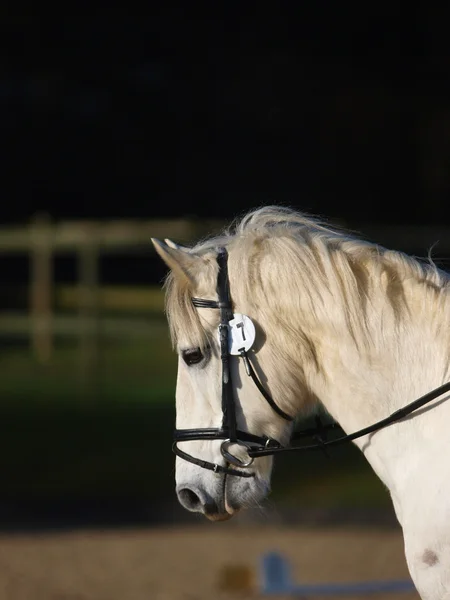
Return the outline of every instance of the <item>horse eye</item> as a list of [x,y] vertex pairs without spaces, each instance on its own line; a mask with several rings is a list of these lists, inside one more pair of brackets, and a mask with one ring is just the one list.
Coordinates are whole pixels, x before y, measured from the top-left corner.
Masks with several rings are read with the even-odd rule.
[[183,359],[188,366],[198,363],[202,361],[204,357],[202,352],[201,352],[200,348],[195,348],[193,349],[183,350],[181,354]]

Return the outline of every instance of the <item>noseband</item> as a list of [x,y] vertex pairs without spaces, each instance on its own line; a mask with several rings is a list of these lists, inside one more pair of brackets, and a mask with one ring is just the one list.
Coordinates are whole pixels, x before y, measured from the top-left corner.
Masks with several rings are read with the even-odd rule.
[[[340,445],[376,431],[398,421],[450,389],[450,381],[372,425],[351,434],[328,440],[326,436],[329,431],[340,428],[337,423],[324,424],[316,417],[316,427],[294,432],[288,445],[284,446],[276,440],[264,435],[259,436],[238,429],[230,365],[231,356],[242,357],[247,374],[253,381],[264,398],[276,414],[287,421],[293,422],[294,418],[283,411],[276,403],[259,380],[251,363],[248,352],[251,346],[245,341],[245,315],[233,314],[228,274],[228,253],[224,247],[218,249],[217,259],[218,267],[217,289],[218,301],[192,297],[192,302],[195,307],[216,309],[220,310],[219,338],[222,369],[222,426],[217,428],[175,429],[172,449],[177,456],[202,468],[225,474],[243,477],[253,477],[255,473],[224,466],[197,458],[185,452],[178,447],[178,443],[198,440],[223,440],[220,449],[227,464],[243,469],[250,467],[256,457],[271,455],[286,451],[325,450],[329,446]],[[242,346],[230,343],[230,335],[232,326],[242,331]],[[232,454],[231,446],[241,447],[247,456],[245,460]],[[291,444],[295,439],[312,438],[316,443],[305,445]]]

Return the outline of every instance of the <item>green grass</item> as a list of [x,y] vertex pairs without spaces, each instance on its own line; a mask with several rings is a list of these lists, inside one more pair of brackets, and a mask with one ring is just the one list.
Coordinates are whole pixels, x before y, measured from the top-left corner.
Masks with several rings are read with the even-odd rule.
[[45,364],[38,363],[27,347],[14,347],[0,355],[0,394],[3,406],[10,404],[44,402],[50,403],[61,402],[108,402],[112,401],[126,404],[134,400],[149,402],[166,401],[169,396],[173,397],[176,375],[176,357],[170,346],[166,323],[162,319],[149,322],[150,335],[144,339],[102,340],[96,365],[86,375],[86,364],[76,340],[59,340],[49,361]]
[[[76,341],[57,340],[56,351],[47,365],[40,365],[33,358],[28,348],[13,347],[0,355],[0,487],[4,502],[32,504],[41,502],[53,504],[63,502],[103,498],[110,503],[131,499],[158,503],[174,499],[174,457],[171,451],[171,439],[175,416],[174,396],[176,377],[176,358],[170,346],[166,323],[162,318],[151,320],[152,331],[145,339],[127,340],[103,340],[98,364],[91,379],[83,380],[82,358]],[[357,449],[351,446],[336,450],[330,460],[318,453],[277,457],[273,483],[273,501],[278,504],[319,507],[389,507],[390,503],[387,493]]]
[[175,415],[174,398],[176,375],[176,358],[170,346],[166,323],[162,318],[151,322],[151,332],[145,339],[103,340],[97,367],[86,380],[82,358],[77,341],[57,340],[55,351],[47,364],[43,365],[36,361],[27,347],[13,346],[0,354],[0,487],[4,501],[33,503],[38,502],[60,502],[70,499],[108,498],[112,502],[125,498],[145,498],[161,500],[173,491],[173,456],[171,452],[171,437]]

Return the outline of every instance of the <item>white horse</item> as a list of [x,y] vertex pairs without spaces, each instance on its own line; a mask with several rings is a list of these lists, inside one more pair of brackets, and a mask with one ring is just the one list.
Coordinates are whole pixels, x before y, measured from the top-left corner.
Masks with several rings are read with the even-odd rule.
[[[187,249],[168,241],[153,240],[156,250],[170,269],[166,285],[166,306],[172,338],[179,355],[176,396],[177,428],[221,428],[222,418],[222,364],[218,339],[219,312],[202,300],[195,307],[192,297],[217,301],[218,247],[227,249],[229,286],[234,312],[248,315],[256,326],[256,340],[249,354],[260,380],[284,413],[295,416],[310,414],[321,404],[348,434],[370,425],[450,379],[450,277],[430,263],[425,264],[402,253],[359,240],[285,207],[264,207],[248,214],[231,231]],[[395,511],[403,531],[406,558],[413,581],[424,600],[450,599],[450,454],[450,406],[448,392],[402,420],[355,441],[391,495]],[[243,444],[234,451],[242,477],[227,473],[227,456],[219,439],[194,439],[182,444],[200,464],[178,457],[176,461],[176,488],[179,501],[188,510],[204,513],[211,521],[229,518],[240,509],[259,503],[269,493],[272,457],[262,456],[246,467]],[[237,426],[241,431],[288,444],[293,424],[274,411],[245,372],[245,360],[230,358]],[[223,468],[223,472],[202,468],[201,460]]]

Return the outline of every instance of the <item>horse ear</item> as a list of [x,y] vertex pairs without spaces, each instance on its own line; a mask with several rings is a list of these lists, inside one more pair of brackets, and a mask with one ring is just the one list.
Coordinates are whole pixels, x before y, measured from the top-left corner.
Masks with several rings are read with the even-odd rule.
[[184,250],[182,251],[189,252],[190,249],[188,247],[182,246],[178,244],[167,238],[165,238],[164,241],[166,245],[173,249]]
[[201,258],[193,254],[191,254],[185,249],[176,245],[170,245],[152,237],[151,240],[158,254],[175,275],[181,277],[186,280],[191,284],[195,283],[193,274],[196,266],[201,259]]

